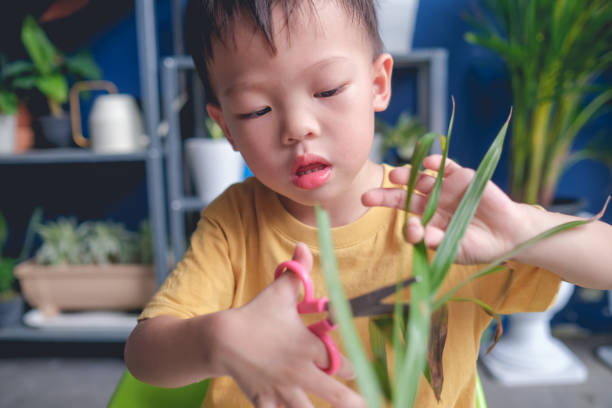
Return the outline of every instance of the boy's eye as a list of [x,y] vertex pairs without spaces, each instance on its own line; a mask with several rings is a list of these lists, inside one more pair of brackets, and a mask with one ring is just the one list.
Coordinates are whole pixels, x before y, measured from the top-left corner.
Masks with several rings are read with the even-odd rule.
[[271,111],[271,107],[267,107],[260,110],[253,112],[244,114],[240,114],[239,117],[242,119],[252,119],[257,118],[266,114]]
[[333,89],[321,92],[315,94],[315,97],[319,97],[326,98],[331,97],[337,94],[341,91],[343,87],[338,87]]

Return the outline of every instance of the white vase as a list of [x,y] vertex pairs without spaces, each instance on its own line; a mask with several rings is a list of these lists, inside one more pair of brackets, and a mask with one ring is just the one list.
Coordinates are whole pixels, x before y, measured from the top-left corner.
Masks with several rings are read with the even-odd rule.
[[497,381],[504,385],[509,386],[542,385],[583,383],[587,378],[587,370],[583,363],[562,342],[551,335],[550,322],[551,318],[567,304],[575,288],[573,284],[566,282],[562,282],[555,304],[547,311],[535,313],[517,313],[509,316],[509,327],[489,355],[481,355],[481,361]]
[[16,119],[15,115],[0,114],[0,154],[11,154],[15,152]]
[[396,55],[404,55],[410,53],[412,46],[412,41],[415,27],[418,8],[418,0],[381,0],[377,2],[377,10],[380,33],[387,52]]
[[244,169],[244,162],[241,155],[233,149],[229,142],[225,139],[190,138],[185,141],[185,145],[187,161],[192,173],[194,183],[197,195],[207,204],[209,203],[231,185],[242,180]]

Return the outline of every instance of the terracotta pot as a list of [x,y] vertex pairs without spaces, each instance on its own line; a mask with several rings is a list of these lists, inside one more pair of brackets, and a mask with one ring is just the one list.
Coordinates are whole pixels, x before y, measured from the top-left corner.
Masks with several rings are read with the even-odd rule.
[[21,153],[28,150],[33,147],[34,143],[34,132],[32,126],[32,122],[30,113],[27,108],[23,103],[20,103],[17,115],[17,130],[15,144],[15,153]]
[[147,265],[118,264],[114,265],[66,265],[56,266],[38,265],[30,260],[15,266],[15,274],[19,280],[24,297],[30,305],[39,309],[47,316],[51,316],[61,311],[86,310],[132,310],[142,308],[148,301],[156,289],[156,282],[153,266]]

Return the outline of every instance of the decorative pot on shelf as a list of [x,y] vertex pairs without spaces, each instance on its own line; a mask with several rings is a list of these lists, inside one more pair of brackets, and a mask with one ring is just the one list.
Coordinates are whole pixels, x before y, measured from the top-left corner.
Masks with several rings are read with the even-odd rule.
[[379,28],[386,51],[395,55],[406,55],[411,51],[412,45],[412,41],[415,28],[419,1],[417,0],[385,0],[377,2],[377,12],[379,24]]
[[225,138],[217,139],[195,137],[186,140],[185,145],[187,161],[192,173],[196,192],[199,197],[205,204],[209,203],[220,194],[229,186],[242,180],[244,172],[244,161],[240,153],[234,151],[231,145]]
[[16,116],[14,115],[0,114],[0,154],[10,154],[14,153],[15,149],[16,123]]
[[42,139],[40,144],[45,147],[54,147],[65,148],[71,146],[72,138],[70,118],[66,115],[60,116],[47,115],[38,117],[35,123],[38,127],[39,133]]
[[31,261],[18,264],[15,268],[15,273],[20,283],[24,298],[32,306],[39,309],[47,316],[52,316],[62,311],[87,310],[132,310],[141,308],[148,302],[156,287],[156,280],[152,265],[124,264],[98,265],[59,265],[55,266],[39,265]]
[[14,326],[20,323],[24,312],[24,303],[23,298],[18,294],[14,294],[16,295],[4,300],[0,296],[0,327]]

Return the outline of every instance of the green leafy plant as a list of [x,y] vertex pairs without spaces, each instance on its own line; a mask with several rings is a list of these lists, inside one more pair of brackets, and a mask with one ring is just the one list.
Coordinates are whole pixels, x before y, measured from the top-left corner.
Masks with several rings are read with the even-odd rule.
[[465,35],[467,41],[490,49],[505,61],[510,76],[515,110],[512,128],[511,155],[510,194],[516,200],[547,206],[552,202],[560,177],[569,166],[583,159],[602,159],[612,164],[612,150],[609,144],[599,143],[595,139],[577,152],[571,152],[576,136],[612,99],[611,85],[597,85],[598,75],[612,67],[612,2],[605,0],[570,1],[566,0],[483,0],[488,11],[470,19],[476,30]]
[[224,137],[223,131],[219,125],[211,118],[210,117],[206,117],[205,122],[205,124],[209,138],[214,139],[223,139]]
[[30,89],[34,88],[41,92],[47,99],[49,109],[52,115],[60,117],[64,115],[62,106],[68,101],[68,77],[73,77],[78,80],[83,79],[99,79],[101,75],[100,69],[88,52],[81,52],[73,56],[66,56],[56,48],[33,17],[27,16],[23,23],[21,34],[22,41],[32,62],[20,61],[21,76],[15,81],[15,85],[24,89]]
[[[498,319],[493,309],[478,299],[454,297],[458,290],[475,279],[502,270],[503,263],[523,249],[559,232],[590,222],[586,220],[570,222],[551,229],[521,244],[492,262],[445,293],[437,293],[456,256],[460,242],[477,208],[486,184],[490,179],[498,163],[508,125],[506,121],[484,157],[448,226],[444,238],[430,263],[423,240],[414,246],[411,270],[417,282],[410,287],[410,308],[408,316],[403,316],[401,304],[402,296],[397,297],[394,317],[374,320],[370,322],[371,344],[374,357],[373,363],[368,359],[353,323],[351,311],[340,281],[333,249],[329,219],[326,212],[319,207],[315,207],[323,273],[326,281],[336,321],[348,355],[356,370],[358,384],[370,407],[380,407],[384,396],[394,407],[413,407],[421,375],[423,371],[438,399],[443,388],[442,353],[446,338],[448,315],[447,303],[453,301],[466,301],[473,302]],[[447,137],[433,133],[426,134],[418,141],[411,163],[411,171],[408,183],[406,209],[410,207],[410,201],[423,160],[428,153],[434,140],[440,139],[443,148],[442,170],[447,157],[454,115],[454,109]],[[438,173],[421,221],[426,226],[437,208],[444,174],[443,170]],[[393,377],[387,369],[386,342],[393,346],[395,373]],[[498,330],[496,340],[502,334]]]
[[147,264],[152,262],[151,248],[150,228],[147,221],[142,222],[138,233],[127,230],[123,224],[110,221],[86,221],[80,224],[73,218],[59,218],[59,220],[38,225],[36,229],[43,242],[35,255],[36,263],[44,265],[56,265],[138,263]]
[[0,213],[0,301],[9,300],[17,296],[17,292],[13,288],[15,280],[14,271],[14,266],[29,254],[32,243],[34,226],[39,222],[42,215],[42,210],[38,207],[33,213],[30,219],[26,232],[23,246],[18,258],[6,257],[3,252],[9,233],[8,228],[8,224],[2,213]]
[[383,157],[388,150],[393,148],[397,149],[398,156],[405,160],[410,160],[417,142],[420,136],[426,133],[426,127],[415,117],[404,111],[399,116],[395,125],[390,124],[381,119],[376,119],[376,131],[383,136]]

